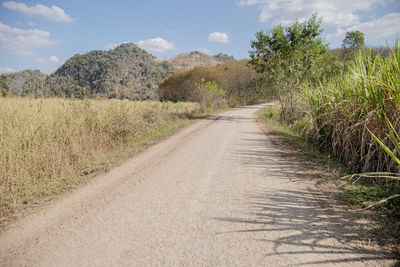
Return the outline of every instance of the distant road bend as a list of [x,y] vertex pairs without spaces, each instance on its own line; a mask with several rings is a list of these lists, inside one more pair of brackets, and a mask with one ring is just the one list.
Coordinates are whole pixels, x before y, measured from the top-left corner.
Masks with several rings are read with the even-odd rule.
[[0,236],[0,266],[143,266],[156,265],[179,266],[232,265],[250,266],[337,265],[342,266],[389,265],[393,263],[382,255],[378,248],[354,246],[351,220],[345,214],[333,212],[323,208],[317,198],[310,179],[302,170],[301,162],[275,147],[257,123],[255,114],[264,104],[235,109],[214,117],[197,122],[164,141],[151,147],[126,163],[101,176],[52,205],[18,223]]

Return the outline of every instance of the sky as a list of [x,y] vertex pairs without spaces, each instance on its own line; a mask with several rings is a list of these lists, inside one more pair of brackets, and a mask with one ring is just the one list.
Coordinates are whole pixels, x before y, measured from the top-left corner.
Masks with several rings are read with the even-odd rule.
[[4,1],[0,0],[0,73],[14,72],[26,69],[38,69],[46,73],[52,73],[73,55],[86,53],[92,50],[105,50],[110,49],[124,42],[133,42],[160,59],[167,59],[182,53],[186,53],[197,50],[212,55],[222,52],[233,56],[237,59],[247,58],[251,40],[255,40],[255,33],[261,30],[267,31],[278,24],[289,25],[297,20],[304,21],[314,13],[323,18],[324,38],[331,48],[339,48],[347,31],[361,30],[364,34],[367,45],[380,46],[393,45],[400,34],[400,0],[182,0],[108,0],[62,0]]

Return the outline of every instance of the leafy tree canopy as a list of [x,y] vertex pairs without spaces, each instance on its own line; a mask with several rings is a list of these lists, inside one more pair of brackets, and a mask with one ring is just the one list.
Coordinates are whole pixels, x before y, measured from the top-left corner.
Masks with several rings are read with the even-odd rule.
[[8,88],[9,88],[7,83],[3,77],[0,77],[0,89],[4,89],[8,90]]
[[321,20],[315,13],[308,21],[301,23],[297,21],[292,25],[285,27],[281,25],[275,26],[273,29],[266,32],[262,31],[256,33],[256,40],[251,42],[251,46],[252,50],[249,52],[251,59],[250,64],[259,72],[264,72],[269,71],[273,68],[285,67],[288,66],[289,61],[297,61],[296,67],[300,67],[304,70],[312,68],[316,60],[319,60],[321,55],[327,51],[328,47],[322,40],[320,36],[322,32],[321,24]]
[[362,32],[358,31],[349,31],[348,33],[347,31],[345,38],[344,38],[342,43],[343,53],[343,58],[347,61],[353,59],[358,50],[364,47],[364,35]]
[[359,49],[363,47],[364,45],[364,34],[361,32],[357,30],[358,31],[351,31],[347,32],[345,37],[342,43],[342,48],[347,49]]
[[293,95],[300,89],[301,84],[305,81],[317,81],[324,71],[327,62],[330,58],[328,52],[328,45],[324,43],[321,37],[322,30],[321,25],[322,19],[317,17],[315,13],[310,19],[302,23],[297,21],[293,24],[288,26],[277,25],[273,29],[266,32],[262,31],[256,33],[256,40],[250,42],[252,50],[249,51],[251,59],[250,63],[257,72],[261,73],[265,76],[265,80],[272,86],[276,87],[281,102],[283,117],[291,117],[296,113]]

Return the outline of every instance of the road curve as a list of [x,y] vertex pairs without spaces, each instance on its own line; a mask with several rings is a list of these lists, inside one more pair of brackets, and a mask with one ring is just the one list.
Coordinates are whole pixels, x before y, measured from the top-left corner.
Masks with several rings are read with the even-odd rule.
[[166,140],[153,146],[134,158],[104,175],[97,177],[92,182],[47,208],[24,219],[0,236],[0,266],[142,266],[157,265],[178,266],[233,265],[254,266],[333,265],[365,266],[388,265],[392,263],[375,247],[356,247],[351,243],[355,237],[351,220],[346,214],[333,212],[323,208],[312,190],[310,177],[303,172],[301,162],[274,147],[256,122],[255,112],[266,105],[256,105],[228,111],[217,117],[212,117],[193,124]]

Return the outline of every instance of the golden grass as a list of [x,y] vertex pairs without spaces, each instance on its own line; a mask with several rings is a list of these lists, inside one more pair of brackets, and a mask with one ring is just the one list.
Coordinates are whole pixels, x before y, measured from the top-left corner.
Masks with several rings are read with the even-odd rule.
[[162,134],[162,132],[177,126],[199,111],[199,104],[189,103],[134,102],[115,100],[76,100],[54,99],[0,98],[0,223],[8,218],[22,206],[31,204],[75,186],[85,180],[90,173],[106,167],[113,158],[142,144]]

